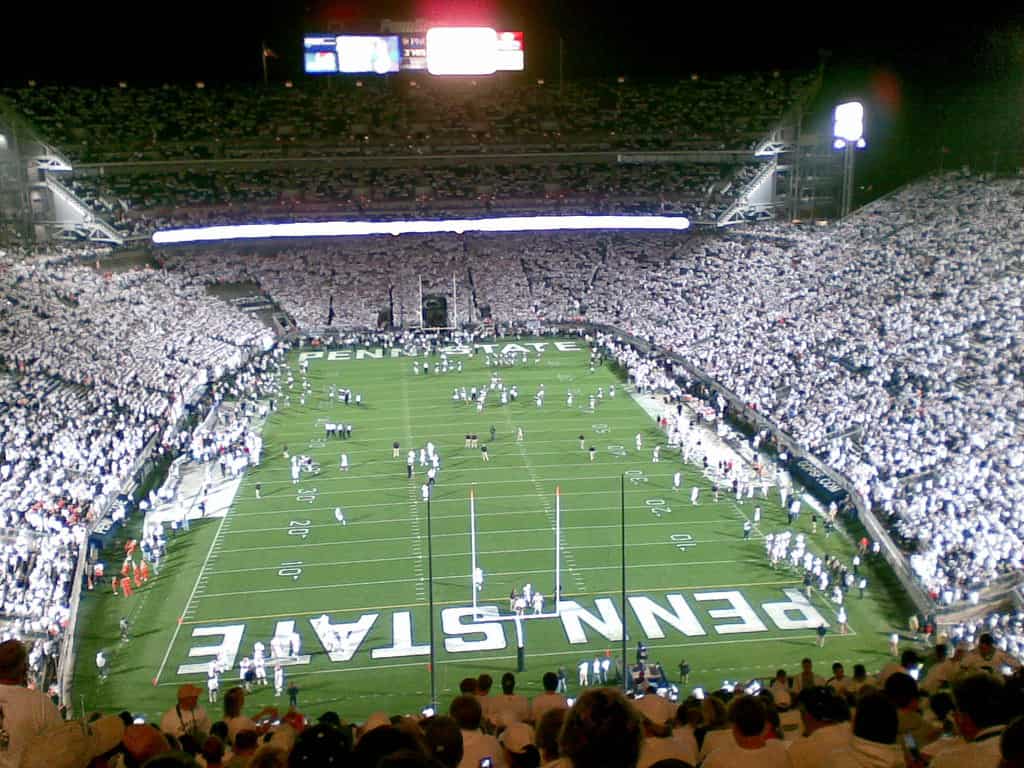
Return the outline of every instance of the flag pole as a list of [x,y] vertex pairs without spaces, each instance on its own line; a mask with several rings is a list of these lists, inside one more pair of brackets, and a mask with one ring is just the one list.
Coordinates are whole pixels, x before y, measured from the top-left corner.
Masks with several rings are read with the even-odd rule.
[[261,44],[261,49],[262,69],[264,86],[268,84],[267,54],[267,48],[264,40]]

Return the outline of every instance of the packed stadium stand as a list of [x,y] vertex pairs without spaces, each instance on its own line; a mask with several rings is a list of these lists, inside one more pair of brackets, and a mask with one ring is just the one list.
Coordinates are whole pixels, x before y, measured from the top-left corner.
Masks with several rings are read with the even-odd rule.
[[[606,325],[687,361],[771,425],[757,442],[781,447],[789,438],[845,479],[897,541],[912,572],[938,608],[977,603],[987,586],[1020,582],[1024,504],[1024,302],[1023,182],[956,172],[914,183],[825,229],[771,223],[719,232],[425,236],[318,243],[166,249],[155,254],[159,266],[104,274],[90,265],[95,250],[47,246],[42,256],[11,246],[1,259],[0,456],[0,637],[26,640],[27,655],[0,645],[4,681],[25,673],[41,684],[53,680],[74,598],[73,579],[87,528],[121,505],[147,454],[183,455],[202,440],[176,426],[210,392],[227,387],[255,402],[292,339],[207,290],[219,284],[252,283],[303,334],[342,337],[418,314],[420,289],[444,293],[454,282],[465,322],[544,331],[561,322]],[[5,92],[51,141],[86,164],[151,160],[481,151],[749,149],[805,84],[800,78],[701,79],[658,88],[631,82],[568,86],[564,104],[549,87],[462,83],[456,91],[382,81],[273,89],[163,87],[92,90],[39,86]],[[359,207],[359,195],[396,205],[393,215],[417,211],[426,197],[444,211],[456,200],[515,200],[539,209],[563,195],[581,209],[600,209],[602,201],[694,212],[729,201],[731,176],[703,166],[622,166],[606,162],[560,160],[540,165],[422,166],[411,180],[405,168],[197,168],[73,179],[73,191],[133,234],[185,220],[236,223],[269,207],[294,212],[297,201]],[[827,727],[851,754],[880,753],[890,766],[904,759],[895,737],[908,731],[905,701],[918,699],[917,683],[896,663],[879,676],[825,689],[809,670],[786,683],[808,734],[794,740],[772,697],[724,693],[655,715],[611,692],[591,691],[569,708],[560,739],[542,741],[542,717],[528,734],[514,721],[493,722],[486,702],[455,700],[445,718],[391,722],[384,714],[358,732],[353,761],[367,766],[401,748],[406,762],[467,766],[462,750],[501,729],[494,765],[604,765],[584,748],[598,708],[616,725],[622,765],[652,765],[654,754],[713,767],[731,763],[704,747],[707,733],[721,730],[722,748],[769,749],[745,740],[751,722],[798,744]],[[941,700],[931,700],[921,746],[935,750],[934,765],[993,765],[992,755],[1020,753],[1021,714],[1020,677],[991,667],[991,645],[1015,669],[1024,647],[1020,612],[1004,611],[955,622],[947,633],[956,668],[987,673],[956,681],[957,729]],[[121,743],[136,763],[179,746],[217,765],[218,743],[243,756],[256,750],[248,731],[273,734],[260,750],[265,765],[314,764],[351,751],[353,734],[328,716],[309,730],[301,719],[279,726],[236,710],[224,714],[239,723],[220,741],[198,743],[199,730],[160,738],[106,720],[80,754],[98,755]],[[635,378],[681,393],[696,383],[686,373],[650,360],[621,342],[608,342]],[[849,756],[794,765],[860,765]],[[410,330],[382,329],[398,345],[413,337]],[[177,702],[193,708],[195,695],[186,685]],[[359,100],[338,97],[359,87]]]
[[[237,217],[239,205],[260,218],[307,218],[356,215],[397,216],[411,210],[433,215],[491,212],[672,212],[709,222],[733,203],[766,162],[752,153],[788,109],[809,97],[818,82],[812,74],[776,72],[756,75],[707,77],[675,82],[585,81],[556,86],[516,80],[444,81],[421,80],[305,82],[294,86],[114,87],[98,89],[35,85],[0,92],[49,144],[60,148],[75,172],[51,176],[128,239],[177,223],[215,223]],[[656,161],[623,159],[622,153],[658,153]]]
[[732,75],[667,82],[568,81],[560,91],[558,85],[502,80],[377,79],[301,82],[292,87],[248,85],[190,87],[181,85],[80,88],[42,84],[1,91],[45,136],[80,164],[138,160],[231,158],[463,152],[470,151],[539,152],[561,150],[751,148],[814,79],[806,73]]

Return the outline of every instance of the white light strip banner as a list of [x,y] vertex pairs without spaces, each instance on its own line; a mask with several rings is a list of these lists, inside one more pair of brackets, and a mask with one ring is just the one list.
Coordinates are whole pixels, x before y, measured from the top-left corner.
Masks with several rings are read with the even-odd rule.
[[271,224],[228,225],[156,231],[152,237],[153,243],[159,245],[256,239],[362,236],[371,235],[392,235],[434,233],[559,231],[564,230],[671,230],[680,231],[689,229],[689,219],[679,216],[549,216],[377,222],[353,221],[301,222]]

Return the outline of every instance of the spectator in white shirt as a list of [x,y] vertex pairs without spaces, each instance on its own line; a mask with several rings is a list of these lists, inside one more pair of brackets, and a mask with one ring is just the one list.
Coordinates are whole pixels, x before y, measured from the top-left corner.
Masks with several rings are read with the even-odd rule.
[[643,731],[641,716],[620,691],[609,688],[595,688],[583,693],[567,714],[560,738],[560,747],[563,758],[574,768],[604,768],[609,765],[618,768],[635,768],[639,757]]
[[954,717],[961,734],[967,742],[961,747],[948,750],[938,754],[932,764],[932,768],[960,768],[964,766],[997,766],[1000,760],[999,745],[1002,732],[1006,729],[1008,704],[1005,686],[1001,680],[987,673],[969,675],[954,682],[953,694],[956,705]]
[[849,706],[838,693],[827,687],[813,687],[804,689],[798,698],[803,728],[803,735],[792,742],[789,748],[790,757],[794,768],[818,768],[826,755],[835,749],[847,746],[851,738]]
[[508,768],[502,747],[494,736],[483,733],[481,729],[483,712],[478,699],[472,695],[460,695],[453,700],[449,708],[449,714],[457,723],[462,734],[463,744],[463,755],[458,768],[479,768],[481,759],[490,758],[494,768]]
[[832,751],[821,764],[826,768],[901,768],[904,764],[903,753],[897,744],[898,718],[895,706],[881,692],[872,692],[859,699],[853,723],[853,737],[848,746]]
[[768,739],[766,733],[768,726],[765,704],[756,696],[740,695],[729,704],[729,716],[734,743],[724,745],[710,752],[703,763],[704,768],[791,768],[792,764],[789,758],[785,745],[777,739]]

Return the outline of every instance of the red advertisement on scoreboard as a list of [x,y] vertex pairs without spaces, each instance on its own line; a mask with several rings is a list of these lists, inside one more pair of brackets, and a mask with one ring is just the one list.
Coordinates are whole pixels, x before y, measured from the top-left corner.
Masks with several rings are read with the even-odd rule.
[[525,66],[524,47],[524,37],[522,31],[502,31],[497,33],[497,46],[496,69],[500,71],[523,71]]

